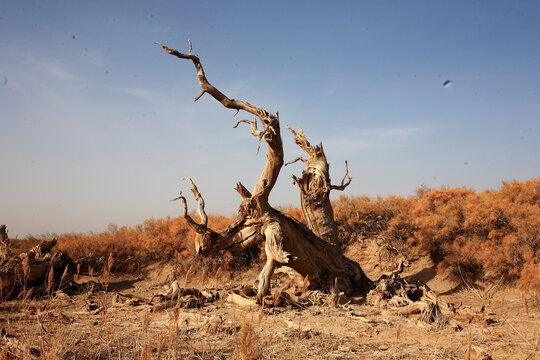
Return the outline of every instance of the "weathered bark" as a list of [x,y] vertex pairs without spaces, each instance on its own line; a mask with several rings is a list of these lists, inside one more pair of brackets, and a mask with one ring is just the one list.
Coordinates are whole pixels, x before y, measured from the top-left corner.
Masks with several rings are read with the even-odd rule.
[[[259,276],[257,299],[260,304],[269,290],[271,277],[276,267],[282,265],[287,265],[304,277],[308,276],[311,287],[327,290],[335,289],[349,293],[356,287],[363,287],[370,283],[359,264],[345,257],[337,245],[323,240],[306,227],[271,207],[268,198],[284,163],[283,149],[278,116],[247,102],[230,99],[208,82],[198,56],[191,55],[191,45],[187,55],[159,44],[165,51],[179,58],[192,60],[197,72],[202,91],[194,100],[198,100],[204,93],[208,93],[228,108],[246,111],[256,116],[254,120],[239,120],[235,127],[242,123],[250,124],[252,134],[267,144],[267,162],[251,194],[242,184],[238,183],[236,189],[242,197],[236,221],[226,229],[218,232],[209,229],[205,224],[204,202],[194,183],[190,179],[191,189],[197,201],[202,223],[197,223],[188,215],[186,201],[182,194],[174,200],[181,200],[183,205],[183,214],[188,223],[197,234],[196,241],[196,252],[203,254],[220,250],[241,251],[265,239],[266,262]],[[264,128],[258,131],[257,124],[258,119]]]
[[300,157],[284,165],[292,164],[300,160],[305,164],[306,168],[302,173],[300,179],[293,175],[293,183],[297,184],[300,191],[301,207],[308,226],[314,233],[323,239],[331,243],[338,244],[338,230],[337,225],[334,219],[334,214],[330,199],[330,190],[343,190],[350,184],[351,180],[348,174],[348,167],[345,161],[346,173],[340,185],[331,185],[329,173],[329,167],[323,147],[322,143],[312,147],[300,127],[296,133],[292,128],[287,127],[294,136],[296,144],[308,154],[308,159]]
[[[56,245],[56,239],[52,240],[43,242],[33,248],[27,252],[11,258],[5,263],[0,265],[0,291],[3,298],[11,296],[16,296],[22,289],[29,289],[36,286],[41,286],[43,290],[49,285],[49,290],[53,288],[55,283],[62,279],[64,285],[70,281],[65,276],[71,276],[71,273],[65,273],[66,267],[73,264],[71,260],[67,254],[57,251],[51,252],[52,248]],[[49,280],[49,275],[52,268],[51,283],[47,284]]]

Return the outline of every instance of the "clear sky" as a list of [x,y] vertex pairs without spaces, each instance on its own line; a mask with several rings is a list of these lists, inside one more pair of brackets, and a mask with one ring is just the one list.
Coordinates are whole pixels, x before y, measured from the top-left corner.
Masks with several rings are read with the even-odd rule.
[[[193,177],[205,199],[208,213],[234,215],[240,198],[233,188],[238,180],[251,190],[265,162],[265,147],[256,155],[257,141],[246,127],[232,128],[237,119],[252,119],[245,113],[237,116],[207,95],[194,104],[193,100],[200,90],[192,63],[172,57],[152,43],[156,41],[185,52],[190,38],[211,83],[230,97],[245,100],[271,111],[279,111],[282,126],[301,127],[313,144],[323,141],[335,184],[342,178],[346,158],[353,181],[344,193],[348,195],[412,195],[418,186],[465,186],[480,190],[499,187],[502,180],[523,180],[540,176],[540,2],[532,1],[206,1],[0,1],[0,223],[7,224],[11,236],[57,232],[105,231],[107,224],[134,225],[152,217],[179,216],[179,204],[169,202],[181,189],[190,194],[182,177]],[[291,183],[290,174],[300,175],[303,165],[298,163],[283,170],[270,200],[275,205],[299,204],[298,190]],[[287,131],[282,131],[286,162],[302,154]]]

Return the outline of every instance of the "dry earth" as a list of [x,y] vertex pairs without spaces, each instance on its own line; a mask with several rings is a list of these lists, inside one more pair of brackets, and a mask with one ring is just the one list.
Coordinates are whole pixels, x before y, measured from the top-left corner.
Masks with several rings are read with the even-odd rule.
[[[72,295],[59,292],[47,299],[3,301],[0,307],[0,358],[99,359],[163,359],[178,358],[206,359],[253,358],[276,359],[467,359],[471,347],[470,359],[540,359],[540,297],[533,293],[524,294],[515,289],[495,286],[469,288],[453,284],[436,277],[431,263],[425,258],[420,258],[404,271],[403,276],[422,280],[439,293],[441,300],[479,311],[483,308],[494,323],[461,323],[464,330],[458,331],[448,325],[423,323],[416,319],[399,316],[394,312],[363,304],[361,298],[341,306],[322,303],[304,307],[261,308],[257,306],[239,306],[220,300],[195,308],[172,308],[156,311],[149,305],[114,307],[112,300],[114,295],[119,293],[148,299],[165,291],[162,287],[175,279],[175,267],[169,264],[154,265],[138,276],[124,276],[107,279],[83,277],[76,278],[77,283],[96,281],[108,286],[107,291],[96,289]],[[178,275],[180,286],[213,289],[231,290],[239,285],[250,284],[258,273],[254,270],[236,274],[224,285],[221,279],[192,277],[192,283]],[[363,266],[371,278],[377,278],[384,269],[369,261]],[[273,288],[279,287],[287,278],[284,274],[273,279]]]

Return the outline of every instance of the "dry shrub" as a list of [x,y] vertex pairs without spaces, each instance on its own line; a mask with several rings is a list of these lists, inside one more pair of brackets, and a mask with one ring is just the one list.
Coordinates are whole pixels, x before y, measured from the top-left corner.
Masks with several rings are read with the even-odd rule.
[[[132,273],[146,265],[160,261],[175,261],[178,265],[180,270],[185,273],[188,269],[192,268],[192,274],[205,274],[205,277],[213,277],[218,273],[223,278],[230,277],[232,269],[241,269],[250,265],[254,262],[260,261],[261,248],[256,248],[240,253],[235,254],[225,251],[204,259],[195,256],[194,233],[189,227],[183,217],[172,218],[168,217],[164,219],[148,219],[142,224],[131,227],[119,227],[113,224],[109,224],[106,231],[99,233],[78,234],[76,233],[54,234],[58,241],[58,249],[65,252],[81,265],[80,270],[84,273],[89,273],[91,268],[97,273],[109,274],[113,271],[120,273]],[[214,229],[224,229],[233,222],[233,218],[209,215],[209,226]],[[30,238],[37,243],[38,239]]]
[[[440,257],[439,269],[463,276],[472,280],[480,274],[484,278],[490,280],[501,278],[517,281],[520,286],[525,288],[538,286],[540,281],[538,266],[540,259],[540,179],[532,179],[525,182],[504,182],[500,191],[487,190],[477,194],[471,190],[457,189],[449,190],[433,190],[426,194],[438,198],[449,196],[443,203],[433,209],[417,212],[417,223],[421,230],[414,233],[413,242],[433,251]],[[437,221],[427,221],[434,216]],[[436,215],[425,214],[428,210]]]
[[[55,235],[58,240],[58,249],[66,252],[74,259],[90,258],[90,262],[96,267],[92,262],[97,262],[99,267],[113,268],[117,272],[131,272],[147,264],[159,261],[174,260],[189,267],[194,257],[194,234],[182,217],[172,218],[168,217],[164,219],[149,219],[142,224],[131,227],[119,227],[113,224],[108,225],[107,231],[100,233],[79,234],[70,233]],[[209,226],[217,229],[224,228],[232,223],[233,219],[221,216],[209,216]],[[221,257],[217,262],[227,263],[227,257]]]
[[338,200],[333,201],[335,216],[338,225],[340,240],[343,247],[368,238],[375,239],[381,250],[379,256],[381,260],[390,261],[400,254],[406,257],[412,251],[406,240],[415,229],[412,220],[412,209],[414,205],[414,197],[404,198],[395,196],[370,198],[366,196],[354,197],[341,196]]
[[392,196],[386,198],[350,197],[342,196],[333,203],[341,234],[347,243],[363,237],[372,237],[383,240],[389,247],[403,252],[412,251],[430,254],[438,267],[439,272],[448,274],[456,280],[476,281],[480,278],[491,280],[497,279],[516,280],[518,285],[525,289],[540,289],[540,177],[523,182],[503,182],[500,191],[488,190],[478,193],[471,189],[442,187],[438,189],[419,188],[415,196],[404,198]]
[[[335,217],[339,227],[340,237],[343,246],[367,238],[375,238],[383,248],[406,254],[412,252],[430,254],[441,273],[446,273],[458,280],[474,281],[480,278],[514,280],[523,290],[540,289],[540,178],[534,178],[523,182],[503,182],[500,189],[477,192],[471,189],[442,187],[438,189],[419,188],[415,195],[406,198],[395,196],[370,198],[366,196],[352,197],[342,196],[333,202]],[[132,227],[109,225],[107,231],[95,234],[68,234],[54,235],[58,240],[58,247],[76,260],[91,255],[88,265],[100,272],[111,266],[118,272],[131,272],[151,262],[174,260],[186,271],[190,268],[209,277],[217,275],[228,277],[233,270],[248,266],[264,258],[263,243],[259,247],[237,254],[223,252],[214,257],[201,260],[194,256],[194,234],[182,217],[168,218],[162,219],[148,219],[143,224]],[[221,230],[233,222],[232,218],[220,216],[209,216],[209,227]],[[302,211],[289,206],[280,210],[297,220],[303,221]],[[38,239],[31,237],[27,241],[19,240],[13,242],[19,250],[35,243]],[[114,253],[114,260],[108,264],[107,257]]]
[[29,251],[32,248],[37,245],[41,242],[41,239],[36,237],[30,236],[26,237],[28,238],[20,239],[10,239],[10,254],[12,257],[17,256],[22,253]]
[[112,253],[115,257],[115,266],[117,271],[123,271],[122,267],[131,261],[136,261],[143,264],[157,260],[163,260],[172,259],[176,253],[193,248],[194,235],[183,218],[168,218],[162,219],[147,219],[143,224],[132,227],[119,227],[113,224],[108,225],[107,231],[96,234],[78,234],[70,233],[57,236],[59,249],[66,252],[75,259],[81,258],[89,254],[106,258]]

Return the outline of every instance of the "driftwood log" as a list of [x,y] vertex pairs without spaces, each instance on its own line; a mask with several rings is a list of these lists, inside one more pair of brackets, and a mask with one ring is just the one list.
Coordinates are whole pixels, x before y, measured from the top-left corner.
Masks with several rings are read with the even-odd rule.
[[[278,113],[273,114],[262,108],[253,105],[248,102],[230,99],[207,81],[199,56],[191,54],[191,41],[188,54],[184,54],[158,43],[166,52],[181,59],[191,60],[195,66],[201,90],[195,101],[202,97],[206,92],[227,108],[238,111],[243,110],[255,116],[255,120],[241,120],[236,123],[235,128],[242,122],[250,125],[251,133],[261,141],[266,142],[267,152],[266,164],[251,193],[240,183],[235,187],[242,199],[235,222],[224,230],[216,231],[208,228],[203,199],[193,181],[187,179],[191,184],[191,189],[198,203],[198,208],[201,219],[200,223],[195,222],[188,214],[186,200],[181,194],[175,200],[181,200],[183,204],[183,214],[188,223],[196,233],[196,252],[204,254],[221,250],[242,251],[265,240],[266,262],[258,278],[257,300],[260,304],[269,291],[271,277],[276,267],[287,265],[304,277],[309,277],[310,287],[328,291],[335,290],[351,293],[354,288],[365,288],[371,283],[358,263],[344,256],[336,239],[324,240],[307,227],[273,208],[269,203],[269,196],[284,164],[284,154]],[[258,122],[262,123],[262,129],[258,129]]]

